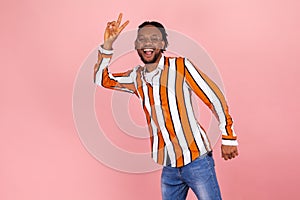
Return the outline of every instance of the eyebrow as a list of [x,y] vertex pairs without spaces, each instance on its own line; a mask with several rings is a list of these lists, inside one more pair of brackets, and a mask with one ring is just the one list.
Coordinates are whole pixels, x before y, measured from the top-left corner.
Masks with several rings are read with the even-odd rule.
[[[149,36],[156,36],[161,37],[157,34],[153,34],[151,35]],[[139,34],[136,36],[141,37],[139,36],[144,36],[146,35]]]

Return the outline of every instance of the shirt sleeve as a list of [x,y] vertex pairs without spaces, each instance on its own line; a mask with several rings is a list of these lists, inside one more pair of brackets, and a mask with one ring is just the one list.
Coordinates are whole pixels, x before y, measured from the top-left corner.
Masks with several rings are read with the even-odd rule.
[[130,70],[126,72],[122,73],[110,73],[108,67],[113,54],[113,50],[107,50],[99,46],[98,53],[98,60],[94,67],[94,81],[97,85],[102,86],[106,88],[112,89],[119,90],[132,93],[136,93],[136,91],[134,83],[134,75],[133,70]]
[[222,135],[222,145],[228,145],[237,146],[238,144],[236,135],[233,128],[233,121],[230,115],[227,103],[223,94],[216,84],[205,74],[192,64],[189,60],[185,58],[185,80],[194,93],[207,105],[217,118],[219,122],[219,127],[221,131]]

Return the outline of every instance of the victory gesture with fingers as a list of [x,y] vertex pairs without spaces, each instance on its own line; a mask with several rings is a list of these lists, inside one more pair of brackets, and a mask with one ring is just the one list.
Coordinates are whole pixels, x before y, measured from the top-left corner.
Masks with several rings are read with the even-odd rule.
[[122,17],[122,13],[120,13],[117,21],[108,22],[105,30],[104,37],[104,42],[103,47],[106,49],[112,49],[112,45],[113,43],[119,35],[122,30],[127,26],[129,22],[128,20],[121,25]]

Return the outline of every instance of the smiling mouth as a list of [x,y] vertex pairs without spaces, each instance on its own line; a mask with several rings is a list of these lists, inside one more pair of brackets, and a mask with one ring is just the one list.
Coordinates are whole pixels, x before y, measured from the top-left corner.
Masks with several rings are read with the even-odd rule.
[[149,48],[144,48],[146,49],[142,49],[145,55],[147,56],[151,56],[153,54],[154,50],[155,49]]

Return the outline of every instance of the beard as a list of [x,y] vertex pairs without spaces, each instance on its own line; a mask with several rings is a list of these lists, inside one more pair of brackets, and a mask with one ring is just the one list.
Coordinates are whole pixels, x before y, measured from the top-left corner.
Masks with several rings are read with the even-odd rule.
[[152,64],[157,62],[160,56],[161,52],[162,51],[156,52],[154,50],[154,53],[153,51],[154,55],[152,59],[150,60],[146,60],[144,57],[143,52],[139,51],[137,51],[140,58],[144,64]]

